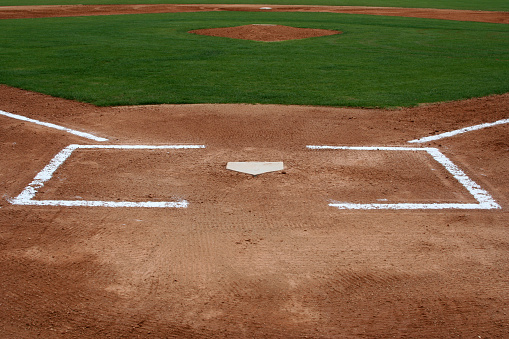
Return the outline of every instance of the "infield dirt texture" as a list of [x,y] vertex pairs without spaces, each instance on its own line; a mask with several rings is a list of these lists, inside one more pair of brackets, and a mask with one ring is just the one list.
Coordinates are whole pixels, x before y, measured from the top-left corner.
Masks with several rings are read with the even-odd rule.
[[[98,107],[0,85],[0,110],[109,139],[101,142],[0,114],[0,338],[392,338],[505,338],[509,332],[509,218],[509,124],[502,124],[416,145],[407,141],[509,118],[509,94],[393,110],[269,105],[173,105]],[[435,147],[493,199],[499,208],[477,209],[348,210],[328,205],[337,201],[358,204],[478,204],[475,198],[446,168],[424,152],[350,149],[309,149],[309,145],[377,147]],[[36,189],[34,200],[135,202],[187,201],[186,206],[155,208],[125,207],[35,206],[12,203],[28,186]],[[254,176],[226,170],[227,161],[284,161],[285,170]],[[107,145],[76,148],[41,185],[30,185],[60,151],[71,145]],[[118,148],[114,145],[201,145],[196,148]],[[29,8],[24,15],[35,17],[57,15],[54,9]],[[62,7],[61,15],[89,15],[84,6]],[[95,5],[94,10],[106,15],[117,13],[112,5],[106,11]],[[496,22],[507,23],[507,13],[494,13]],[[145,8],[132,6],[130,14]]]

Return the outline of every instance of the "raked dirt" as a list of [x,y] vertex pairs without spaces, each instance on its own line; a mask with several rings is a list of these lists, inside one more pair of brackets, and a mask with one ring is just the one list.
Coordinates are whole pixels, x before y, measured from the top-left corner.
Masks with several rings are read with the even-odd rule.
[[[508,124],[499,125],[424,144],[437,148],[494,198],[502,209],[476,210],[347,211],[328,206],[331,201],[362,203],[476,203],[474,199],[443,167],[423,152],[308,150],[306,145],[383,146],[416,147],[409,140],[509,117],[509,94],[396,110],[376,110],[322,107],[262,105],[169,105],[101,108],[0,85],[0,109],[110,139],[100,143],[62,131],[0,115],[0,270],[1,335],[5,337],[119,338],[154,337],[224,338],[229,337],[354,337],[503,338],[508,331],[508,257],[509,160]],[[188,208],[133,208],[37,206],[17,206],[10,203],[57,154],[70,144],[109,145],[206,145],[199,149],[76,149],[37,193],[36,200],[172,201],[185,198]],[[230,161],[283,161],[285,170],[254,176],[225,169]]]

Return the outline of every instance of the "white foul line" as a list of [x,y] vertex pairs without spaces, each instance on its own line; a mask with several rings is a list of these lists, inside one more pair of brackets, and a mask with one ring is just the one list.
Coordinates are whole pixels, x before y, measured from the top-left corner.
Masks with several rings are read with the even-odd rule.
[[423,143],[440,139],[450,137],[467,132],[481,129],[498,125],[505,124],[509,123],[509,119],[502,119],[492,123],[486,123],[472,126],[456,130],[435,135],[409,141],[407,143]]
[[338,202],[330,203],[329,206],[336,207],[340,209],[359,209],[363,210],[376,209],[392,209],[397,210],[406,209],[404,210],[413,209],[501,209],[500,205],[494,200],[488,192],[483,189],[471,179],[459,168],[455,164],[436,148],[389,147],[361,147],[339,146],[320,146],[310,145],[306,148],[317,150],[337,150],[394,151],[425,151],[429,154],[439,163],[462,185],[467,189],[478,202],[478,204],[466,203],[435,203],[421,204],[405,203],[383,204],[376,203],[370,204],[362,204],[342,202]]
[[51,123],[44,122],[34,119],[11,113],[0,110],[0,115],[3,115],[12,118],[28,122],[59,130],[63,131],[85,138],[100,142],[109,141],[106,138],[98,137],[88,133],[78,131],[71,129],[58,125]]
[[118,201],[97,201],[75,200],[36,200],[34,199],[39,189],[43,187],[45,183],[51,179],[54,173],[70,156],[75,149],[194,149],[205,148],[205,145],[162,145],[158,146],[148,145],[80,145],[72,144],[62,150],[36,175],[31,183],[15,198],[9,200],[12,204],[17,205],[52,206],[61,206],[74,207],[78,206],[99,207],[130,207],[185,208],[189,206],[187,200],[169,201],[154,201],[140,202]]

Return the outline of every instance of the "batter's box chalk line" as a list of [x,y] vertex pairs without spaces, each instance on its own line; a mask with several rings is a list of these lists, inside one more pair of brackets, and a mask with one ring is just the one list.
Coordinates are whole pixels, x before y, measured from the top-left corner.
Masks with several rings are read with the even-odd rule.
[[402,210],[431,209],[435,210],[444,209],[500,209],[501,207],[491,196],[487,191],[483,189],[471,179],[459,168],[455,164],[436,148],[387,147],[360,147],[338,146],[324,146],[308,145],[307,148],[314,150],[347,150],[370,151],[404,151],[427,152],[431,157],[445,168],[459,183],[465,187],[468,191],[479,203],[408,203],[379,203],[365,204],[342,202],[333,202],[328,205],[339,209],[362,210],[381,210],[385,209],[394,210]]
[[196,149],[205,148],[205,145],[164,145],[160,146],[140,145],[81,145],[73,144],[68,146],[58,153],[43,170],[38,173],[30,184],[15,198],[9,200],[12,204],[17,205],[48,206],[60,206],[73,207],[77,206],[96,207],[132,207],[165,208],[184,208],[188,207],[188,201],[184,200],[172,201],[151,201],[141,202],[119,201],[98,201],[76,200],[35,200],[35,196],[45,183],[50,180],[55,172],[70,156],[76,149],[104,149],[143,150],[166,149]]
[[[74,207],[78,206],[97,207],[140,207],[163,208],[186,208],[189,204],[187,200],[169,201],[151,201],[141,202],[119,201],[60,200],[36,200],[35,196],[45,183],[50,180],[55,172],[70,156],[76,149],[124,149],[143,150],[166,149],[196,149],[205,148],[205,145],[163,145],[159,146],[143,145],[82,145],[72,144],[62,150],[37,174],[29,185],[15,198],[8,201],[15,205],[50,206],[59,206]],[[320,146],[308,145],[307,148],[313,150],[347,150],[370,151],[405,151],[426,152],[436,161],[441,164],[479,203],[429,203],[425,204],[403,203],[382,204],[378,203],[372,204],[363,204],[343,202],[333,202],[328,205],[341,209],[365,210],[382,209],[400,210],[431,209],[501,209],[500,205],[493,199],[489,193],[472,180],[450,160],[436,148],[387,147],[361,147],[339,146]]]

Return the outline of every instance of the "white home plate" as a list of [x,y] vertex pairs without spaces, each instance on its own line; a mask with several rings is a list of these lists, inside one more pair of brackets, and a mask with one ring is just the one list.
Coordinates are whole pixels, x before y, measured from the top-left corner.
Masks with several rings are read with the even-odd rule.
[[226,169],[253,175],[257,175],[269,172],[283,170],[284,168],[283,162],[228,162],[226,168]]

